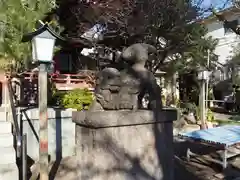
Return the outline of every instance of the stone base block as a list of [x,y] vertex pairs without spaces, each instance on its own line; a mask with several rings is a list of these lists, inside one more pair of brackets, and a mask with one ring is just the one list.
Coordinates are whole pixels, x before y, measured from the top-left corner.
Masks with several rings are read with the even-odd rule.
[[[150,180],[154,179],[159,180],[173,180],[174,157],[173,154],[173,129],[172,122],[174,118],[165,117],[163,112],[156,114],[149,111],[138,111],[134,112],[130,111],[114,111],[108,112],[95,112],[90,115],[85,116],[84,120],[82,121],[78,118],[78,124],[76,127],[76,138],[77,150],[76,162],[78,170],[76,179],[87,180],[138,180]],[[73,121],[77,117],[82,116],[81,112],[76,112],[73,116]],[[156,116],[160,119],[155,119]]]

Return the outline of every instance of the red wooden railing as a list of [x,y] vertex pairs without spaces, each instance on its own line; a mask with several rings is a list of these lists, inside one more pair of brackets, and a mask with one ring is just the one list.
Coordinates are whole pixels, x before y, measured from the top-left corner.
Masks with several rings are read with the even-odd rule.
[[[54,83],[57,89],[60,90],[72,90],[78,88],[84,88],[93,89],[95,86],[95,74],[84,71],[84,72],[77,74],[50,74],[49,76],[49,80]],[[36,73],[28,72],[21,73],[23,74],[21,75],[24,76],[24,80],[31,81],[31,82],[37,80],[38,76],[38,74]]]
[[[90,71],[83,71],[77,74],[49,74],[49,82],[52,82],[55,86],[57,90],[66,91],[72,90],[74,89],[81,88],[79,89],[87,88],[90,90],[94,90],[95,84],[95,73]],[[20,104],[28,105],[31,104],[36,104],[38,100],[38,73],[36,72],[24,72],[19,75],[19,78],[14,79],[18,79],[19,83],[17,84],[20,86],[21,92],[19,96],[18,94],[20,100]],[[8,78],[12,78],[8,75],[7,76]]]

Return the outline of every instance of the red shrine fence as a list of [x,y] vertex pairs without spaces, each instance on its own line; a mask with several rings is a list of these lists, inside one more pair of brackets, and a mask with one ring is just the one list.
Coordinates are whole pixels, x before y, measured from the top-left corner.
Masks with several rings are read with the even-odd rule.
[[[33,105],[37,104],[38,98],[38,73],[36,72],[25,72],[14,76],[9,74],[0,74],[1,88],[0,87],[1,93],[1,104],[4,105],[6,101],[7,103],[6,97],[7,89],[6,84],[7,80],[11,79],[13,90],[14,93],[19,104],[24,106],[25,105]],[[82,71],[77,74],[49,74],[49,84],[54,86],[57,90],[62,91],[70,91],[74,89],[82,89],[86,88],[90,90],[94,90],[95,84],[95,76],[96,72],[92,71]]]

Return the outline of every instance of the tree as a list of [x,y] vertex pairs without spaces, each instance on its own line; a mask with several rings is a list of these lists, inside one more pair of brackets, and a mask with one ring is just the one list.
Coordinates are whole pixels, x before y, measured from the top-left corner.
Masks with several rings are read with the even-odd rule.
[[[149,67],[152,71],[156,71],[161,66],[162,66],[167,58],[177,54],[182,57],[191,56],[197,49],[206,51],[208,43],[205,42],[210,39],[203,38],[205,31],[204,27],[200,24],[194,23],[202,13],[199,4],[193,5],[190,0],[171,0],[167,1],[151,0],[117,0],[113,1],[109,0],[101,1],[102,0],[94,1],[65,0],[58,2],[59,7],[51,13],[59,16],[59,23],[66,29],[62,32],[66,36],[75,38],[79,38],[84,32],[98,23],[105,27],[104,36],[103,40],[101,42],[97,42],[96,45],[103,44],[115,50],[121,50],[125,47],[137,42],[144,42],[149,43],[157,47],[158,51],[158,57],[149,62]],[[164,41],[165,45],[163,47],[161,42]],[[198,47],[200,43],[202,47]],[[194,56],[200,56],[195,54]]]
[[[215,64],[215,63],[218,59],[218,58],[214,53],[214,51],[218,41],[215,39],[206,36],[207,32],[206,27],[205,29],[204,25],[198,24],[193,24],[194,27],[190,33],[191,35],[192,46],[186,47],[186,48],[183,53],[181,51],[181,55],[171,61],[167,65],[167,71],[173,71],[173,72],[177,71],[180,73],[186,73],[184,74],[191,72],[195,70],[196,71],[201,67],[205,67],[210,69],[214,68]],[[208,56],[208,50],[209,52],[210,57],[209,68],[207,62]]]
[[46,0],[42,1],[34,0],[29,1],[23,0],[0,0],[0,33],[1,31],[0,38],[0,56],[4,59],[9,63],[15,62],[15,66],[14,69],[18,71],[22,69],[24,65],[31,57],[31,46],[26,43],[21,43],[21,41],[23,34],[34,31],[35,26],[37,20],[42,19],[45,13],[51,10],[54,5],[53,0]]

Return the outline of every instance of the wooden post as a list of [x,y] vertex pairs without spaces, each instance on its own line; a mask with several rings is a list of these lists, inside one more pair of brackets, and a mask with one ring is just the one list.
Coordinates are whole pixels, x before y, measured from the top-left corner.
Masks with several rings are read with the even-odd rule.
[[47,104],[47,64],[41,63],[40,62],[39,71],[38,81],[39,95],[39,154],[40,174],[40,180],[49,180],[48,171],[48,123]]
[[200,96],[199,101],[200,99],[200,113],[201,127],[202,129],[206,129],[206,113],[205,98],[206,97],[205,94],[206,87],[205,84],[206,84],[205,80],[201,80]]

